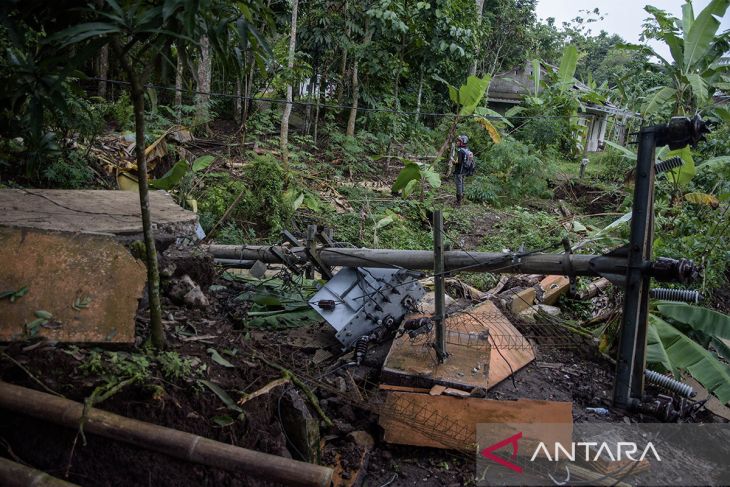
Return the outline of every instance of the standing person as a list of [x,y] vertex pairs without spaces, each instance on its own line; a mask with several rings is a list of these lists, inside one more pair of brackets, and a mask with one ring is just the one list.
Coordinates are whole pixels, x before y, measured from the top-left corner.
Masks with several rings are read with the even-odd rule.
[[468,144],[468,137],[465,135],[459,135],[456,140],[457,150],[457,157],[454,161],[454,177],[456,189],[456,206],[458,207],[462,205],[464,190],[464,177],[472,175],[474,171],[474,165],[473,154],[467,146]]

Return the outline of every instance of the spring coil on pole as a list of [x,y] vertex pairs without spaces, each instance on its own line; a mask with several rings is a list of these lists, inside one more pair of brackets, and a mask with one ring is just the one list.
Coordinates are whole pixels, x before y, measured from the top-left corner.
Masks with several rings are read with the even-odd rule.
[[696,290],[671,289],[669,288],[655,288],[650,291],[651,298],[656,299],[670,301],[693,303],[699,303],[703,298],[702,294]]
[[369,336],[362,336],[356,341],[354,346],[355,352],[355,361],[357,365],[360,365],[365,356],[367,352],[369,341]]
[[674,169],[679,167],[683,164],[683,160],[679,157],[672,157],[672,158],[659,162],[655,164],[655,173],[657,174]]
[[695,392],[692,387],[676,380],[672,378],[651,370],[646,369],[645,372],[646,379],[651,383],[684,397],[689,398],[695,396]]

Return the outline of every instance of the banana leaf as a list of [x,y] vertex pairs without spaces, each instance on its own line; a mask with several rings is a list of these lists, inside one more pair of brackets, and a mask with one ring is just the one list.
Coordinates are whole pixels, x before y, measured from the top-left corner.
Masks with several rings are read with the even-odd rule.
[[657,309],[663,316],[687,325],[712,337],[730,339],[730,316],[718,312],[704,307],[690,305],[685,303],[662,301],[657,304]]
[[686,370],[709,391],[716,395],[722,403],[730,402],[730,367],[716,359],[711,352],[656,315],[649,315],[650,328],[648,334],[647,359],[649,363],[658,364],[670,370],[678,377],[680,370]]

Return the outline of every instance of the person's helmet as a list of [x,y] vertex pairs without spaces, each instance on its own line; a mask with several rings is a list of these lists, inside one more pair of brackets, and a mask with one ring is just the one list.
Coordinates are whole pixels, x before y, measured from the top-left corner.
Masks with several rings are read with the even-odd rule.
[[460,135],[457,137],[457,141],[461,142],[463,145],[467,145],[468,143],[468,136],[464,135]]

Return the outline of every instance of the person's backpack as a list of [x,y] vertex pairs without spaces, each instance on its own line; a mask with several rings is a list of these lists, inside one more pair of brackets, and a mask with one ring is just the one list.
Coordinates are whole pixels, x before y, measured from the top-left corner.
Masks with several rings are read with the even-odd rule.
[[462,164],[462,173],[466,176],[471,176],[475,173],[476,167],[473,153],[467,148],[463,148],[464,158]]

